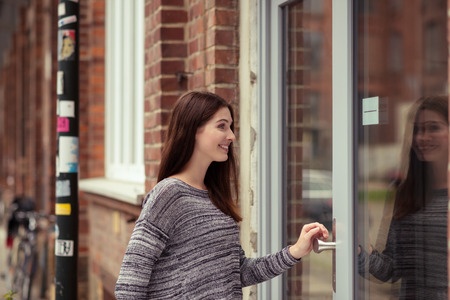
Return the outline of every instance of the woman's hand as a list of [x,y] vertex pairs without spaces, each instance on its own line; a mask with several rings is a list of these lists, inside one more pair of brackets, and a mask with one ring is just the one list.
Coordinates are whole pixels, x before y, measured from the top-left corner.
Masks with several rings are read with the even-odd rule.
[[314,239],[319,239],[324,240],[328,239],[329,235],[328,231],[325,226],[319,223],[315,222],[316,223],[312,223],[304,225],[302,229],[299,237],[296,243],[289,248],[289,252],[294,258],[299,259],[304,256],[310,253],[313,248],[313,243]]

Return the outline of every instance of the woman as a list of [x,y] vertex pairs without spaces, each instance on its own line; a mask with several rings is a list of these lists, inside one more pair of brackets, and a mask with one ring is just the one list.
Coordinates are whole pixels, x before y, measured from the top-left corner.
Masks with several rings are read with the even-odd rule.
[[[116,287],[115,294],[118,299],[242,299],[242,287],[255,284],[275,277],[293,266],[312,249],[312,243],[315,238],[328,239],[328,232],[322,224],[316,223],[308,224],[303,227],[299,239],[294,245],[286,247],[277,253],[256,259],[246,258],[239,242],[239,230],[238,223],[241,219],[237,206],[231,197],[237,196],[236,168],[233,150],[234,135],[233,110],[230,104],[217,95],[207,92],[190,92],[180,97],[173,110],[162,155],[157,184],[145,198],[141,214],[135,225],[122,265]],[[235,186],[234,195],[231,186]]]
[[405,137],[404,150],[408,150],[403,157],[406,161],[404,176],[396,188],[393,215],[389,230],[385,248],[381,253],[374,249],[369,256],[364,250],[359,253],[360,274],[366,275],[364,267],[368,272],[381,281],[394,281],[401,280],[399,299],[447,299],[447,222],[448,200],[447,194],[448,136],[448,96],[434,96],[419,99],[412,108],[409,114]]

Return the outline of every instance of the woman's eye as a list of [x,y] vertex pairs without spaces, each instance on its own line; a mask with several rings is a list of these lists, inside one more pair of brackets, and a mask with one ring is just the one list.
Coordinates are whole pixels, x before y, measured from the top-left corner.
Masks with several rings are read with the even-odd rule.
[[430,125],[428,129],[430,132],[435,132],[439,130],[440,130],[440,126],[438,125]]
[[223,129],[225,129],[225,124],[220,124],[219,123],[218,128]]

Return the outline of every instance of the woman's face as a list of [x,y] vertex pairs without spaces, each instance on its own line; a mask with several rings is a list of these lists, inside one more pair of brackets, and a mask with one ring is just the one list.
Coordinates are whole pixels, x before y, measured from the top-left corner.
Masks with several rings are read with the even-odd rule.
[[232,120],[231,114],[228,108],[224,107],[218,110],[209,121],[202,126],[198,128],[196,135],[196,140],[194,152],[194,155],[203,159],[208,163],[215,161],[219,162],[228,160],[228,153],[230,145],[236,138],[231,128]]
[[426,109],[420,111],[417,116],[414,126],[414,149],[419,159],[424,161],[446,163],[448,159],[448,134],[449,136],[448,124],[442,115],[435,111]]

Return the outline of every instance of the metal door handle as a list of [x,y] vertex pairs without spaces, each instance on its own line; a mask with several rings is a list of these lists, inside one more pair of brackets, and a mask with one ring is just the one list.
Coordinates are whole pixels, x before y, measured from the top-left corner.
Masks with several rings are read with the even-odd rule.
[[325,242],[321,240],[317,239],[316,238],[313,242],[313,248],[314,252],[319,253],[325,250],[335,250],[336,248],[336,242]]
[[336,220],[337,219],[333,218],[332,223],[332,242],[325,242],[321,240],[317,239],[314,239],[313,244],[313,251],[317,253],[321,253],[322,251],[329,250],[333,250],[332,253],[332,287],[334,292],[336,293],[336,239]]

